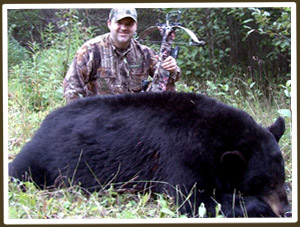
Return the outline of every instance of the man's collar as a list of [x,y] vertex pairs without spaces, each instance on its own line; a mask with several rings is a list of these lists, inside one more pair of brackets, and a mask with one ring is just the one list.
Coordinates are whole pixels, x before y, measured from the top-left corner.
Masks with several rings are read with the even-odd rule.
[[109,34],[109,41],[112,47],[115,52],[116,53],[120,56],[122,57],[123,56],[127,54],[131,49],[132,43],[132,38],[130,41],[129,45],[127,49],[120,49],[115,46]]

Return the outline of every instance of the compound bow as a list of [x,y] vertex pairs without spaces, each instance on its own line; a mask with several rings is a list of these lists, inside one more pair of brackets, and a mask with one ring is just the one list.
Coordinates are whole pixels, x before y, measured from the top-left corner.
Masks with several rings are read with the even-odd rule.
[[[165,70],[161,67],[161,63],[170,55],[176,59],[179,53],[179,47],[172,48],[173,41],[175,37],[175,29],[181,29],[187,33],[191,39],[191,42],[187,44],[195,46],[204,46],[205,44],[204,40],[199,40],[195,34],[189,29],[182,26],[179,22],[181,15],[181,11],[171,11],[166,16],[166,23],[160,24],[155,25],[157,26],[152,26],[142,32],[139,36],[138,41],[143,42],[146,37],[151,33],[158,30],[162,37],[158,60],[158,65],[153,75],[152,84],[149,80],[143,81],[143,87],[144,91],[158,92],[175,90],[175,85],[170,83],[168,87],[167,86],[169,78],[169,72]],[[170,22],[170,18],[173,14],[177,16],[175,22]],[[181,44],[185,44],[187,43],[178,43]]]

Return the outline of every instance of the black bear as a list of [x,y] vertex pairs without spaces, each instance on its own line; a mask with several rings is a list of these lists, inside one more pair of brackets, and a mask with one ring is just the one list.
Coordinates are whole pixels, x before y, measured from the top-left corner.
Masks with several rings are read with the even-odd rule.
[[216,205],[221,204],[222,213],[229,217],[274,217],[283,216],[290,209],[284,186],[285,178],[284,161],[278,143],[285,130],[284,120],[280,117],[270,127],[263,127],[256,123],[250,115],[243,111],[229,106],[216,100],[199,94],[175,93],[146,93],[84,98],[54,111],[46,117],[31,141],[27,143],[9,166],[9,176],[25,181],[29,178],[42,188],[53,186],[76,184],[91,191],[100,189],[110,184],[126,188],[142,189],[149,186],[153,192],[166,192],[178,199],[177,203],[182,204],[181,211],[193,215],[197,214],[197,209],[203,202],[210,216],[214,216]]

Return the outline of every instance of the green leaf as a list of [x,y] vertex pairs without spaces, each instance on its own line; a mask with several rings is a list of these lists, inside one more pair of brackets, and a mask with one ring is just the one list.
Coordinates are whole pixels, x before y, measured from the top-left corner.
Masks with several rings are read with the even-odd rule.
[[204,218],[207,212],[206,208],[205,207],[204,203],[201,203],[201,204],[198,209],[198,213],[200,218]]
[[144,193],[146,194],[142,196],[141,202],[142,206],[145,206],[149,200],[150,199],[150,195],[148,193]]
[[291,118],[291,111],[288,109],[282,109],[278,110],[278,113],[283,116],[286,117]]
[[123,211],[121,212],[123,213],[116,215],[119,217],[117,218],[130,219],[134,219],[138,217],[131,211],[125,210]]
[[250,84],[250,88],[252,88],[255,84],[255,82],[253,82]]
[[250,22],[254,21],[251,17],[250,19],[246,19],[246,20],[242,22],[242,24],[246,24]]
[[35,205],[36,204],[36,200],[33,198],[32,197],[30,194],[22,193],[18,196],[19,198],[20,203],[24,205],[24,206],[31,207]]
[[288,98],[291,97],[291,94],[288,90],[284,90],[284,92],[287,98],[288,96]]
[[161,208],[160,212],[161,212],[168,215],[173,216],[175,216],[175,213],[169,209],[165,207],[163,208]]
[[71,205],[72,205],[70,201],[66,201],[64,204],[64,208],[67,209],[69,209]]
[[246,33],[246,37],[247,37],[257,29],[252,29]]
[[223,218],[224,217],[221,213],[220,215],[221,211],[221,204],[217,204],[217,206],[215,208],[216,214],[216,218]]

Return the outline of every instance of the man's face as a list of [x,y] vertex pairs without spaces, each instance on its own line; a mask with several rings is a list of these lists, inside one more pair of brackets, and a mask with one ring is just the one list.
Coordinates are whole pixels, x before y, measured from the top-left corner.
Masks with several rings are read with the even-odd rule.
[[128,17],[117,21],[115,21],[114,17],[112,20],[107,22],[108,23],[108,27],[110,31],[112,40],[115,46],[121,49],[125,49],[127,48],[129,44],[131,39],[133,38],[134,34],[137,29],[137,24],[132,18]]

